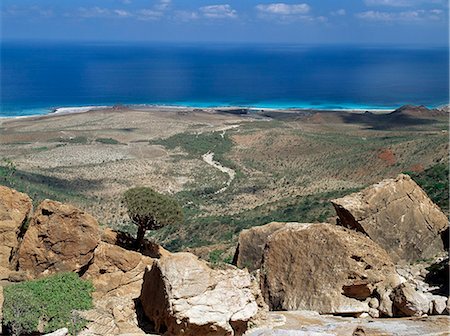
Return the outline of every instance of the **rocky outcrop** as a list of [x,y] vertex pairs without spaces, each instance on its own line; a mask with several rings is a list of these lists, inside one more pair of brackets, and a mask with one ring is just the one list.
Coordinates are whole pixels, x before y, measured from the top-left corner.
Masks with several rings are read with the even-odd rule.
[[273,233],[288,226],[302,225],[303,224],[295,223],[273,222],[265,225],[253,227],[242,231],[239,235],[239,240],[235,255],[233,260],[233,264],[240,268],[246,268],[251,272],[260,268],[263,253],[268,237]]
[[[136,239],[126,232],[122,232],[114,230],[109,228],[105,228],[102,232],[101,240],[112,245],[116,245],[121,247],[127,250],[135,250],[135,243]],[[165,255],[171,254],[161,246],[149,240],[144,239],[143,246],[141,246],[138,252],[145,256],[153,258],[159,258]]]
[[94,297],[99,298],[106,296],[130,296],[134,298],[139,297],[141,289],[143,277],[146,266],[152,264],[153,259],[142,255],[136,252],[126,250],[118,246],[112,245],[107,243],[101,242],[94,252],[93,259],[83,277],[91,280],[95,288]]
[[154,261],[153,265],[145,273],[141,297],[140,297],[145,314],[155,325],[156,331],[168,335],[183,335],[188,336],[201,335],[205,336],[212,335],[222,336],[229,335],[242,335],[247,329],[250,320],[258,314],[258,308],[253,291],[251,279],[247,271],[238,269],[218,270],[211,270],[206,263],[189,253],[176,253]]
[[80,317],[81,317],[88,321],[87,328],[77,335],[82,336],[127,335],[137,336],[138,335],[150,335],[140,328],[141,327],[137,311],[136,302],[129,296],[107,296],[94,300],[95,308],[88,311],[79,312]]
[[280,230],[272,234],[269,238],[265,248],[261,270],[261,287],[267,303],[272,310],[312,310],[322,313],[345,314],[358,314],[366,312],[374,316],[378,315],[377,307],[381,304],[372,299],[378,297],[377,288],[389,279],[393,279],[388,287],[395,287],[400,284],[400,277],[396,274],[394,266],[390,258],[383,249],[362,234],[331,224],[311,224],[298,227],[293,227]]
[[2,278],[7,277],[8,271],[13,265],[10,263],[14,256],[19,244],[20,234],[32,208],[32,202],[28,195],[24,194],[12,189],[0,185],[0,272]]
[[324,315],[309,311],[278,311],[269,313],[270,326],[265,327],[252,330],[245,335],[248,336],[356,336],[415,336],[419,335],[428,336],[448,336],[448,330],[450,323],[450,316],[429,316],[426,318],[400,318],[402,319],[382,318],[378,319],[345,317],[340,316]]
[[448,226],[448,219],[436,205],[430,200],[426,194],[408,175],[400,174],[397,178],[385,180],[361,191],[332,201],[339,218],[338,223],[343,226],[363,233],[386,250],[395,262],[402,260],[410,262],[430,258],[443,251],[443,243],[440,235]]
[[35,277],[46,274],[67,271],[83,273],[91,262],[94,256],[94,252],[100,241],[100,234],[97,221],[90,215],[72,206],[49,200],[45,200],[38,207],[34,213],[29,227],[24,236],[18,253],[19,257],[18,261],[19,269],[27,272]]

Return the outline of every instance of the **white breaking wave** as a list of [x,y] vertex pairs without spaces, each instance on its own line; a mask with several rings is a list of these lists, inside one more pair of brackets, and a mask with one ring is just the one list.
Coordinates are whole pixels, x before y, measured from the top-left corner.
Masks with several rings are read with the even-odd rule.
[[110,107],[108,106],[82,106],[80,107],[65,107],[57,108],[51,113],[54,114],[79,113],[83,112],[87,112],[92,110],[101,109],[105,109]]

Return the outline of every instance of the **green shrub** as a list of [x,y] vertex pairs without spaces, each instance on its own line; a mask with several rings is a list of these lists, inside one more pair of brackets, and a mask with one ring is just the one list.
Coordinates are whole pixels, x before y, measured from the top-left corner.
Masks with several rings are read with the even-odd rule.
[[214,250],[210,252],[209,255],[208,261],[213,264],[216,264],[222,261],[222,256],[224,252],[223,250]]
[[86,321],[79,319],[74,319],[74,311],[79,310],[86,310],[92,308],[92,299],[91,294],[94,289],[92,285],[89,281],[81,280],[76,273],[62,273],[41,279],[8,286],[4,288],[4,299],[3,310],[4,318],[3,323],[7,330],[13,335],[29,334],[38,331],[38,325],[42,324],[46,333],[65,327],[74,335],[85,326]]
[[116,145],[114,144],[119,144],[121,143],[117,140],[112,138],[99,138],[95,139],[95,141],[101,143],[105,144],[109,144]]
[[89,141],[87,137],[85,136],[78,136],[74,137],[64,138],[59,138],[48,140],[51,141],[63,143],[76,144],[87,144]]

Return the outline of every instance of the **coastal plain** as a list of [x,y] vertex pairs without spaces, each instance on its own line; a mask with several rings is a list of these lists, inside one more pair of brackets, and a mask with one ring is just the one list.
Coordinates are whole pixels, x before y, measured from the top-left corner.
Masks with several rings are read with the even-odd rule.
[[124,191],[135,186],[148,186],[177,199],[185,210],[185,222],[151,233],[153,239],[172,251],[189,250],[212,262],[231,259],[239,232],[243,229],[276,221],[317,222],[332,221],[335,214],[329,200],[340,197],[402,172],[421,172],[437,164],[448,164],[448,111],[406,106],[390,112],[295,110],[251,110],[235,108],[200,109],[175,107],[131,107],[121,106],[76,113],[59,113],[33,117],[0,119],[0,171],[3,183],[29,194],[36,203],[46,198],[68,202],[94,215],[103,226],[133,232],[136,228],[130,221],[120,199]]

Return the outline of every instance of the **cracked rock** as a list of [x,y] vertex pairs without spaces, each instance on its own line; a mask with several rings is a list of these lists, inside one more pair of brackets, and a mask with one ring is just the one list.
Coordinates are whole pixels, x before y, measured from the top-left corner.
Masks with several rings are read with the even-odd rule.
[[365,234],[388,252],[395,263],[401,260],[412,262],[433,257],[444,250],[441,234],[448,228],[448,219],[442,212],[429,198],[426,194],[408,175],[400,174],[394,179],[386,179],[359,192],[331,201],[339,217],[338,224]]
[[10,261],[14,256],[19,244],[19,237],[23,224],[25,223],[32,208],[32,201],[27,195],[6,187],[0,185],[0,273],[2,278],[7,278],[9,271],[14,269],[16,265],[10,265]]
[[97,221],[90,215],[72,206],[58,202],[49,200],[45,200],[38,206],[33,215],[28,229],[25,234],[19,249],[18,257],[19,270],[26,271],[34,277],[61,272],[66,272],[70,271],[82,273],[91,261],[94,255],[94,251],[100,241],[100,234]]
[[214,336],[242,335],[247,329],[250,321],[258,315],[258,307],[249,273],[245,270],[234,269],[220,270],[214,270],[208,267],[206,263],[189,253],[176,253],[154,261],[152,266],[146,270],[140,299],[146,316],[155,324],[156,331],[165,335],[180,335],[193,336],[197,335]]
[[[399,284],[398,276],[391,260],[387,253],[379,246],[362,234],[335,225],[322,223],[304,226],[290,227],[277,231],[269,237],[264,253],[261,271],[261,287],[265,298],[271,310],[312,310],[325,314],[351,314],[372,313],[370,305],[375,306],[376,288],[383,284],[390,288],[393,282],[395,286]],[[389,281],[394,277],[396,281]]]

